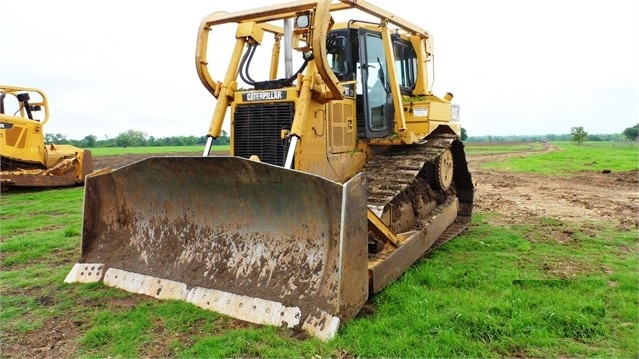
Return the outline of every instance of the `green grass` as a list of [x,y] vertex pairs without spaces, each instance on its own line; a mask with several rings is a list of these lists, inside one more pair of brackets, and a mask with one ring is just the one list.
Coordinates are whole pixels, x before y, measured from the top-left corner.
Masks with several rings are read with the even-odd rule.
[[[637,233],[621,232],[603,226],[600,234],[574,233],[584,238],[580,245],[562,244],[553,240],[538,244],[525,239],[533,233],[552,230],[540,221],[540,229],[523,227],[513,228],[491,226],[482,213],[475,217],[473,226],[461,237],[449,243],[416,265],[397,281],[373,298],[378,310],[374,318],[358,318],[347,324],[340,337],[341,341],[349,346],[350,351],[364,357],[388,356],[395,357],[500,357],[507,356],[542,357],[581,356],[632,357],[637,355],[637,254],[612,250],[623,247],[637,248]],[[556,230],[562,230],[564,224],[557,224]],[[568,268],[567,277],[560,269]]]
[[[564,175],[581,171],[598,171],[609,170],[614,172],[635,170],[639,170],[639,151],[637,147],[612,147],[609,142],[588,142],[581,145],[565,142],[553,143],[557,150],[533,154],[523,157],[515,157],[497,162],[488,162],[481,165],[485,168],[522,172],[528,172],[552,175]],[[467,148],[474,148],[472,145]]]
[[[301,341],[293,330],[247,324],[179,301],[161,301],[97,284],[65,284],[63,279],[79,257],[83,193],[81,188],[59,190],[7,193],[0,196],[0,347],[3,357],[12,357],[11,347],[35,333],[46,336],[65,330],[76,334],[69,358],[120,358],[160,356],[182,358],[242,357],[286,358],[295,357],[431,357],[443,358],[574,357],[637,358],[639,343],[639,253],[637,232],[620,229],[608,222],[574,223],[551,218],[536,218],[532,224],[494,225],[499,213],[477,212],[469,229],[462,235],[415,264],[403,276],[372,298],[359,316],[342,325],[336,338],[326,343],[310,337]],[[599,162],[609,147],[575,148],[562,144],[562,156],[554,157],[556,168],[568,168],[581,151],[592,151],[590,160]],[[622,155],[616,169],[632,167],[636,157]],[[525,170],[525,159],[513,159],[506,169]]]
[[[198,145],[194,146],[158,146],[136,147],[109,147],[89,148],[93,156],[107,156],[133,154],[150,154],[183,153],[188,153],[201,154],[204,149],[204,145]],[[227,145],[222,146],[213,146],[210,152],[228,152],[230,147]]]

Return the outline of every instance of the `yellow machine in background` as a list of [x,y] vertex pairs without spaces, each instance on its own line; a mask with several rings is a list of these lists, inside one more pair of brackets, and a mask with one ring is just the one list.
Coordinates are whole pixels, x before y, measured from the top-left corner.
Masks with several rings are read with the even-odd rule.
[[[202,157],[153,157],[105,174],[89,177],[86,186],[81,260],[67,276],[66,282],[94,282],[103,280],[106,284],[159,298],[179,299],[251,322],[301,328],[325,340],[336,334],[340,322],[355,316],[373,293],[379,292],[429,250],[460,234],[470,223],[474,189],[460,138],[459,108],[451,103],[452,95],[437,96],[430,92],[427,66],[432,59],[431,37],[425,30],[365,1],[306,0],[228,14],[215,12],[202,20],[198,35],[195,64],[203,85],[217,100],[208,134],[209,139]],[[218,25],[236,23],[235,42],[224,78],[219,81],[211,76],[207,45],[220,43]],[[230,157],[208,157],[212,141],[220,135],[226,114],[230,114],[231,144]],[[296,73],[281,75],[280,48],[297,53],[302,63]],[[269,67],[255,60],[256,50],[270,38],[273,42]],[[347,22],[335,22],[333,15],[351,9]],[[216,62],[221,52],[214,47]]]
[[69,145],[63,145],[45,144],[43,127],[48,122],[49,116],[48,100],[45,94],[39,89],[0,85],[0,151],[1,159],[0,178],[2,190],[12,187],[52,187],[80,185],[84,183],[86,175],[93,171],[91,152]]

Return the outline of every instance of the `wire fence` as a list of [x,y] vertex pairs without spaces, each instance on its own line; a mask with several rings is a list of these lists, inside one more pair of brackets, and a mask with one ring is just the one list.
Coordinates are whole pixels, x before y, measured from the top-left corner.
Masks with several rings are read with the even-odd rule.
[[639,147],[639,139],[635,140],[621,140],[611,141],[610,144],[611,148],[631,147]]

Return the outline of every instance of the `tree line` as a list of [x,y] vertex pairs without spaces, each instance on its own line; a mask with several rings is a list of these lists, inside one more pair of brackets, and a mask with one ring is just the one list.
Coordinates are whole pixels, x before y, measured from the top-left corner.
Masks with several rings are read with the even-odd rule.
[[[64,144],[70,144],[82,148],[117,147],[175,146],[184,146],[205,145],[208,136],[175,136],[159,138],[148,136],[145,132],[136,130],[129,130],[119,134],[114,138],[99,139],[94,135],[88,135],[79,140],[67,139],[65,135],[59,134],[45,134],[45,143]],[[587,141],[609,141],[630,140],[637,141],[639,137],[639,123],[637,125],[627,128],[622,133],[614,134],[590,134],[582,127],[572,127],[570,133],[564,134],[528,135],[494,136],[490,135],[482,136],[468,136],[466,129],[461,128],[461,140],[468,142],[527,142],[550,141],[569,141],[579,143]],[[230,138],[227,132],[222,129],[222,135],[214,141],[214,145],[230,145]]]
[[[588,141],[613,141],[628,140],[635,141],[639,140],[639,124],[625,129],[622,133],[612,134],[590,134],[581,126],[571,128],[571,132],[566,134],[529,135],[495,136],[488,135],[486,136],[468,136],[465,140],[467,142],[528,142],[551,141],[565,141],[574,142],[579,144]],[[462,141],[464,132],[462,128]]]
[[[107,138],[103,140],[94,135],[88,135],[81,139],[68,139],[65,135],[59,134],[45,134],[45,143],[64,144],[70,144],[77,147],[82,148],[119,147],[136,147],[169,146],[185,146],[204,145],[207,140],[207,136],[173,136],[160,138],[152,136],[148,136],[145,132],[136,130],[129,130],[119,134],[113,138]],[[214,141],[214,145],[230,145],[230,138],[226,131],[222,130],[222,134]]]

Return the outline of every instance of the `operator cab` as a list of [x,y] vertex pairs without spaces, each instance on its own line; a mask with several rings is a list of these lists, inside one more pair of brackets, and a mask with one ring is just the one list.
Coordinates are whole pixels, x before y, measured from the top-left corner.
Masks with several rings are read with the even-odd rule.
[[[375,138],[384,137],[393,133],[394,107],[389,78],[389,69],[380,32],[362,28],[351,28],[354,21],[350,21],[347,28],[330,31],[327,40],[327,51],[329,64],[339,80],[343,82],[356,80],[357,137],[362,138]],[[416,76],[416,54],[410,42],[395,34],[392,39],[395,60],[394,69],[396,71],[401,95],[410,95],[415,86]]]

